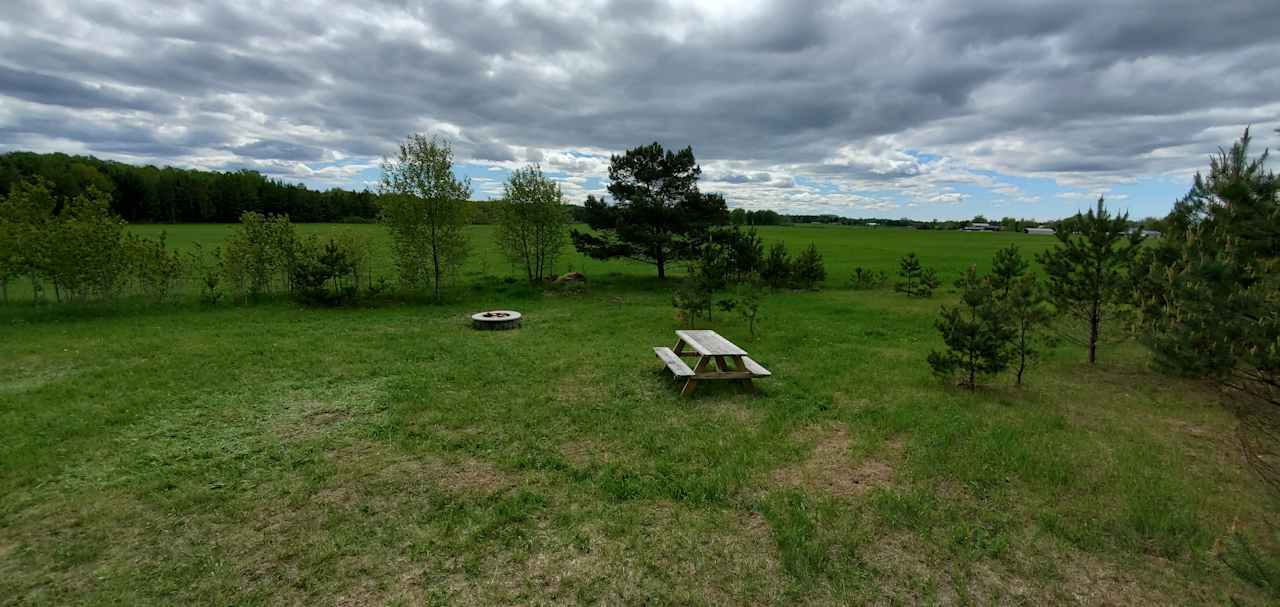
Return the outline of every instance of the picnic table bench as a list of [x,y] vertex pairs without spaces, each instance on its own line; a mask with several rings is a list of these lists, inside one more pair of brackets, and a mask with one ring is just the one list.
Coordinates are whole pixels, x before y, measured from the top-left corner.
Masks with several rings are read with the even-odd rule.
[[[735,381],[747,391],[755,390],[751,379],[771,376],[769,371],[748,356],[747,352],[712,330],[677,330],[678,340],[674,348],[654,347],[655,353],[677,379],[686,379],[680,394],[685,395],[691,393],[700,381],[725,380]],[[692,368],[682,358],[698,358]],[[708,368],[714,363],[714,371]]]

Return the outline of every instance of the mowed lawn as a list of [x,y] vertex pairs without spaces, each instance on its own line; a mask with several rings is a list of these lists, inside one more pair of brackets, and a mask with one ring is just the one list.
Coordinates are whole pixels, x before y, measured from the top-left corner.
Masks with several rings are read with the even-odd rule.
[[[1016,241],[1030,254],[1052,240],[1027,236],[806,227],[764,229],[766,240],[785,239],[795,250],[814,241],[826,256],[829,279],[823,292],[774,294],[765,301],[757,337],[733,315],[720,314],[708,325],[742,346],[774,373],[754,396],[708,384],[681,399],[650,348],[675,342],[670,292],[641,265],[569,258],[563,266],[587,272],[593,286],[584,294],[543,294],[501,281],[510,273],[482,227],[472,229],[475,256],[449,304],[318,310],[287,303],[66,308],[13,303],[0,309],[0,603],[11,604],[742,604],[1267,604],[1276,600],[1274,571],[1262,566],[1279,541],[1268,521],[1278,506],[1239,453],[1235,419],[1206,386],[1152,374],[1142,350],[1132,342],[1105,347],[1095,369],[1075,346],[1060,347],[1016,389],[1004,378],[973,394],[943,385],[930,375],[924,356],[941,343],[932,324],[939,304],[955,299],[948,287],[930,301],[842,286],[854,264],[889,270],[912,249],[950,281],[970,262],[986,268],[996,247]],[[474,332],[466,314],[496,307],[520,309],[527,320],[518,332]],[[178,246],[221,240],[223,226],[167,227]]]

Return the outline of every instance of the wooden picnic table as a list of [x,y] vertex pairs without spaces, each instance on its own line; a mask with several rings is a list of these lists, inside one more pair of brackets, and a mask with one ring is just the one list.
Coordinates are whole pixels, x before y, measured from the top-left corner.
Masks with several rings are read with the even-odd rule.
[[[753,391],[752,378],[771,376],[769,371],[748,356],[746,351],[711,330],[676,330],[678,338],[675,348],[654,347],[655,354],[662,360],[677,379],[686,379],[680,394],[685,395],[691,393],[700,381],[727,380],[735,381],[747,391]],[[681,358],[697,358],[696,365],[691,368]],[[715,364],[714,370],[709,368]]]

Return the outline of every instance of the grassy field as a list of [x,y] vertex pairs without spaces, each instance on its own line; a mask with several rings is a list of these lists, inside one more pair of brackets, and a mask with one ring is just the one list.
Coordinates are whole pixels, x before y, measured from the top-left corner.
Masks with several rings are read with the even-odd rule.
[[[754,396],[713,385],[680,399],[649,348],[674,342],[671,296],[645,266],[570,258],[564,265],[588,273],[592,287],[584,295],[544,294],[490,279],[510,274],[481,227],[471,229],[476,254],[453,301],[444,305],[313,310],[282,302],[252,306],[0,307],[0,604],[770,604],[1273,604],[1277,599],[1275,501],[1246,465],[1234,438],[1235,420],[1209,388],[1148,372],[1142,350],[1130,343],[1104,349],[1094,369],[1075,346],[1058,349],[1017,389],[1002,379],[974,394],[944,386],[930,375],[923,357],[941,343],[931,323],[950,292],[926,301],[842,287],[854,264],[892,271],[900,255],[914,250],[949,281],[971,262],[985,268],[996,248],[1015,241],[1029,253],[1052,244],[1049,239],[1017,235],[794,227],[763,230],[797,249],[814,241],[826,256],[829,285],[819,293],[777,293],[766,300],[758,337],[728,314],[710,324],[775,373]],[[518,332],[473,332],[465,315],[495,306],[519,309],[527,320]],[[223,226],[169,226],[171,241],[180,246],[221,240]]]
[[[880,229],[817,225],[757,228],[767,245],[779,240],[785,242],[793,255],[813,242],[823,254],[829,271],[828,285],[841,286],[848,278],[852,268],[859,265],[892,273],[897,271],[897,261],[907,252],[916,252],[928,266],[935,268],[947,278],[956,277],[971,263],[985,269],[996,249],[1012,242],[1018,244],[1028,256],[1052,246],[1054,238],[1044,236],[1029,236],[1021,234],[941,232],[896,229]],[[234,226],[215,224],[190,225],[137,225],[130,228],[137,233],[152,237],[165,233],[171,246],[186,250],[196,243],[206,247],[218,246],[231,232]],[[467,229],[472,252],[463,272],[472,278],[483,275],[515,276],[494,242],[492,226],[472,226]],[[302,234],[325,234],[342,229],[367,234],[375,252],[379,270],[391,275],[389,244],[385,227],[367,224],[297,224]],[[599,261],[588,258],[567,247],[567,254],[558,269],[582,271],[591,277],[611,273],[625,273],[646,276],[653,274],[652,266],[626,261]],[[678,275],[682,270],[678,266],[672,269]]]

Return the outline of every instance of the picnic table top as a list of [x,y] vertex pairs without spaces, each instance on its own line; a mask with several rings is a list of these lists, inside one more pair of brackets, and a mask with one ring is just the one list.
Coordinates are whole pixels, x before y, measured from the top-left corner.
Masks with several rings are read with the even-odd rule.
[[745,356],[747,352],[721,336],[713,330],[677,330],[676,333],[680,339],[689,345],[699,354],[703,356]]

